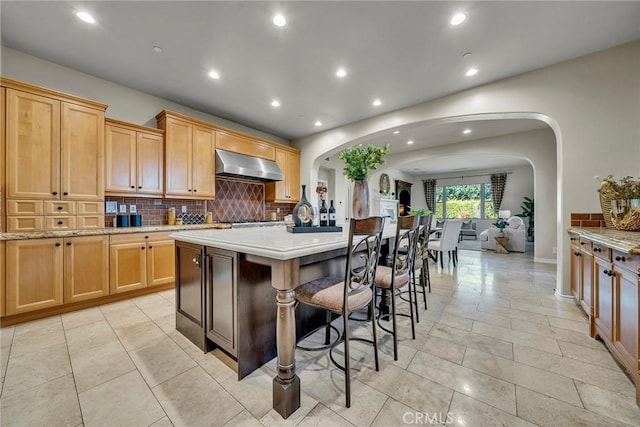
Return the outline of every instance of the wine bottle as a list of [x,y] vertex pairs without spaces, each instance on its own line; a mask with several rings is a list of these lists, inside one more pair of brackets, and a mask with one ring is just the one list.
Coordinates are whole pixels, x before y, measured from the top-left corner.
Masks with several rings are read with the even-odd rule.
[[325,201],[323,198],[320,210],[320,225],[321,227],[325,226],[325,228],[328,224],[328,213]]
[[334,205],[334,201],[332,200],[330,201],[329,216],[328,225],[331,226],[336,226],[336,211]]

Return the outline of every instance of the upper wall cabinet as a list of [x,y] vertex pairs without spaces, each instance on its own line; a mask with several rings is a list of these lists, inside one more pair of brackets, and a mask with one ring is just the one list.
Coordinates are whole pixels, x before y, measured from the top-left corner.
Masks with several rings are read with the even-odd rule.
[[224,150],[262,158],[270,160],[275,160],[276,156],[276,150],[274,146],[265,142],[230,134],[230,133],[218,130],[217,135],[216,148]]
[[165,130],[165,197],[171,197],[201,199],[215,199],[215,150],[216,134],[215,130],[204,123],[172,112],[164,111],[156,116],[159,128]]
[[156,197],[163,194],[164,183],[163,178],[164,159],[163,132],[160,130],[131,124],[112,119],[105,119],[105,148],[106,182],[105,192],[109,195],[126,195],[135,194],[142,197]]
[[2,86],[6,87],[6,193],[7,198],[101,201],[104,197],[104,113],[106,105],[7,79],[1,79]]
[[284,181],[272,182],[265,184],[265,200],[269,202],[290,203],[297,203],[300,199],[300,194],[301,190],[300,183],[300,153],[298,150],[286,147],[278,147],[276,150],[276,156],[275,160],[277,164],[284,173]]

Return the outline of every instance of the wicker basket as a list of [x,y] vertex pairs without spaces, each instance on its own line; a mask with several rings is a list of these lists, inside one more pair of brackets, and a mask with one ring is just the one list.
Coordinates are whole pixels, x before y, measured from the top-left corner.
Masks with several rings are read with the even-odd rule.
[[601,184],[599,191],[600,203],[605,223],[607,228],[616,228],[612,222],[611,213],[611,202],[617,198],[617,194],[610,183],[604,180]]
[[614,228],[619,230],[630,231],[635,231],[640,230],[640,199],[631,199],[629,200],[613,200],[611,204],[611,220]]

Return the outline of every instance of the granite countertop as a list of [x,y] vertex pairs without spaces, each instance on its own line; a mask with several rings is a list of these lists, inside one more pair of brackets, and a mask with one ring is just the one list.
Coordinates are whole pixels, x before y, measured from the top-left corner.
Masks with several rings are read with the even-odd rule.
[[570,227],[568,232],[577,234],[597,243],[602,244],[627,253],[640,255],[640,232],[630,231],[623,231],[614,229],[598,227],[599,228],[581,227]]
[[[342,224],[343,232],[307,233],[288,233],[285,226],[277,226],[265,228],[245,228],[225,230],[205,230],[200,232],[188,231],[182,231],[173,233],[168,236],[175,240],[239,252],[279,260],[289,260],[313,254],[347,247],[349,232],[349,225]],[[395,237],[395,224],[386,224],[383,233],[384,238]]]
[[215,223],[211,224],[179,225],[164,225],[133,227],[123,227],[119,228],[111,227],[96,229],[72,230],[56,231],[51,230],[47,231],[25,232],[0,233],[0,241],[18,240],[22,240],[44,238],[54,238],[83,236],[106,235],[121,234],[176,231],[187,230],[198,230],[213,229],[220,226],[220,224]]

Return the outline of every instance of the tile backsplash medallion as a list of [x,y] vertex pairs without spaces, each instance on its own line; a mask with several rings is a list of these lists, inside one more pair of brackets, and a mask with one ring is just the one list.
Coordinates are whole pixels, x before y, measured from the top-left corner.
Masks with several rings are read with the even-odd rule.
[[[115,201],[118,206],[126,205],[128,214],[130,205],[136,205],[137,213],[143,215],[143,226],[159,225],[168,224],[167,212],[170,207],[175,207],[177,216],[181,213],[182,206],[186,206],[188,214],[204,214],[212,211],[214,221],[226,222],[251,219],[256,220],[269,220],[271,213],[280,210],[276,215],[277,220],[282,220],[285,215],[292,213],[295,204],[279,203],[265,203],[264,198],[264,184],[230,180],[216,179],[216,200],[192,200],[152,198],[120,197],[106,196],[105,201]],[[107,227],[113,226],[114,215],[108,213],[105,217],[105,223]]]

